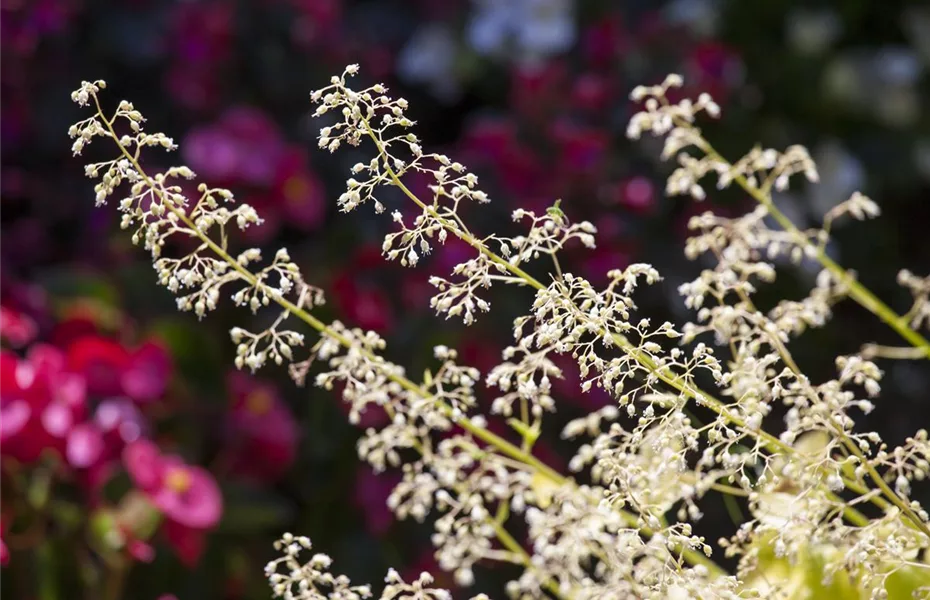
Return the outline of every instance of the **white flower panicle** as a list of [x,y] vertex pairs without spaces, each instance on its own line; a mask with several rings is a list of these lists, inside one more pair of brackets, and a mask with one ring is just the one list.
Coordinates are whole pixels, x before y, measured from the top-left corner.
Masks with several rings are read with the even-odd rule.
[[[573,238],[593,248],[595,228],[589,223],[570,224],[560,210],[538,217],[529,211],[517,210],[513,216],[515,222],[529,218],[529,233],[513,238],[490,236],[479,245],[458,213],[463,202],[488,203],[489,197],[477,187],[478,179],[461,164],[444,155],[424,152],[417,136],[409,131],[415,123],[404,115],[409,105],[404,98],[392,99],[381,83],[357,92],[347,87],[347,76],[356,74],[357,66],[351,66],[339,77],[333,77],[329,86],[313,92],[311,99],[319,105],[314,114],[321,117],[336,112],[342,119],[320,130],[319,146],[333,152],[345,144],[357,146],[367,139],[374,144],[376,156],[366,163],[360,162],[351,167],[353,177],[347,180],[346,190],[337,201],[342,210],[349,211],[364,203],[372,203],[379,214],[386,206],[374,196],[382,186],[396,187],[413,202],[418,212],[411,220],[395,209],[391,216],[401,231],[387,234],[381,247],[385,256],[406,266],[416,266],[421,258],[430,253],[435,243],[443,244],[451,235],[469,242],[475,249],[475,256],[453,268],[454,280],[434,276],[429,282],[439,290],[430,303],[437,312],[462,318],[466,324],[473,323],[477,313],[490,311],[490,304],[478,295],[481,289],[490,287],[493,281],[522,282],[513,269],[541,255],[552,256]],[[430,176],[429,197],[418,198],[402,181],[410,173],[422,173]],[[499,255],[493,255],[480,248],[499,248]]]
[[[347,576],[331,574],[332,559],[324,553],[314,553],[303,563],[301,554],[311,552],[312,546],[309,538],[285,533],[283,537],[275,543],[275,548],[284,555],[270,562],[265,568],[266,576],[271,584],[274,597],[286,600],[362,600],[374,597],[370,585],[353,586]],[[406,582],[394,569],[390,569],[385,577],[385,585],[378,599],[383,600],[452,600],[452,595],[448,590],[430,587],[434,580],[429,573],[423,572],[414,581]],[[489,600],[483,593],[471,600]]]
[[[827,255],[830,227],[843,214],[862,219],[878,215],[876,203],[858,193],[828,212],[821,229],[801,231],[778,209],[773,193],[787,189],[794,174],[816,182],[816,169],[806,150],[796,145],[783,152],[757,147],[733,164],[721,158],[694,125],[701,112],[716,118],[721,110],[708,95],[671,104],[665,94],[683,81],[671,75],[661,85],[633,90],[646,109],[632,118],[628,132],[633,139],[647,132],[666,137],[663,157],[678,159],[666,191],[704,199],[706,175],[716,174],[718,187],[737,186],[760,203],[750,214],[730,219],[708,213],[692,218],[685,255],[706,260],[697,278],[678,288],[695,320],[680,327],[637,316],[636,289],[662,280],[648,263],[610,271],[603,289],[561,267],[558,255],[567,244],[594,247],[596,230],[587,222],[572,223],[557,202],[542,215],[517,209],[512,217],[527,228],[520,236],[480,235],[471,231],[458,210],[463,202],[487,203],[474,175],[447,156],[425,152],[413,131],[406,100],[391,98],[380,84],[355,92],[346,80],[358,71],[354,65],[311,96],[324,120],[318,145],[330,151],[371,142],[372,158],[355,166],[337,205],[346,213],[367,202],[381,213],[399,199],[408,205],[390,208],[396,230],[384,237],[384,256],[412,268],[453,235],[475,252],[447,277],[433,277],[432,309],[468,323],[491,308],[482,291],[495,283],[533,289],[526,312],[514,319],[514,341],[484,379],[500,393],[490,407],[521,438],[518,446],[489,431],[474,394],[483,374],[459,362],[454,348],[435,346],[435,366],[416,379],[382,356],[386,343],[379,335],[313,315],[323,298],[282,248],[267,262],[258,250],[230,251],[226,225],[233,220],[241,229],[261,220],[252,208],[234,203],[230,192],[199,186],[200,199],[190,200],[175,180],[194,177],[185,166],[148,176],[139,164],[143,147],[174,147],[167,136],[143,133],[141,115],[126,101],[108,118],[98,104],[103,82],[84,83],[73,99],[98,111],[71,129],[77,153],[95,137],[111,137],[121,152],[115,160],[87,166],[88,176],[99,177],[98,204],[126,183],[130,192],[120,203],[124,225],[151,253],[161,283],[178,296],[178,307],[203,316],[226,295],[254,313],[276,305],[264,331],[231,330],[238,368],[258,369],[269,361],[287,365],[295,381],[340,390],[354,424],[369,411],[384,411],[388,424],[362,433],[358,454],[377,471],[395,468],[403,473],[387,502],[399,519],[434,520],[436,559],[464,587],[472,584],[478,564],[503,561],[522,568],[504,591],[511,598],[619,599],[634,598],[789,598],[794,582],[771,576],[767,557],[820,564],[823,579],[849,577],[870,598],[885,598],[888,580],[900,572],[930,578],[928,513],[914,498],[913,486],[930,472],[930,443],[924,429],[894,448],[855,421],[876,408],[883,372],[875,357],[930,359],[930,345],[915,328],[930,322],[930,282],[902,270],[899,280],[915,297],[912,311],[899,317]],[[849,299],[858,302],[902,336],[908,349],[867,346],[860,353],[836,357],[836,376],[819,382],[808,377],[790,352],[791,343],[809,328],[827,326],[834,304]],[[582,484],[552,469],[532,453],[547,417],[559,407],[552,385],[562,374],[559,356],[571,357],[580,369],[582,394],[598,386],[616,398],[616,403],[567,424],[562,436],[580,443],[568,466],[588,483]],[[300,562],[310,540],[285,535],[267,574],[275,594],[287,598],[369,598],[372,590],[331,574],[325,554]],[[811,294],[761,310],[753,297],[784,268],[804,262],[821,264]],[[736,496],[749,512],[734,535],[714,542],[698,533],[709,494]],[[391,571],[381,598],[449,598],[448,592],[431,588],[427,573],[408,583]],[[428,196],[417,196],[403,181],[411,172],[429,176]],[[544,283],[523,269],[539,258],[552,268]],[[314,342],[283,326],[296,319],[318,332]],[[184,245],[168,243],[176,233],[196,244],[194,251],[172,258]],[[737,561],[732,575],[716,562],[720,553]],[[525,545],[510,532],[525,532]]]

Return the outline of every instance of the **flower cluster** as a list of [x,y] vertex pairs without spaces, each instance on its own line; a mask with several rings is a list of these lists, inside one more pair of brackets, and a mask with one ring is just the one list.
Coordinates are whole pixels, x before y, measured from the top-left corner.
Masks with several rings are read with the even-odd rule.
[[[175,370],[167,346],[157,337],[132,346],[106,333],[101,316],[75,315],[52,323],[51,331],[40,330],[33,319],[12,306],[3,306],[4,318],[14,325],[3,337],[12,335],[20,351],[0,350],[0,432],[5,486],[9,485],[11,503],[4,501],[3,532],[15,550],[32,550],[37,541],[29,533],[49,524],[67,533],[83,533],[90,547],[112,570],[155,559],[155,542],[165,541],[184,565],[195,569],[205,548],[206,535],[218,525],[225,505],[214,473],[163,450],[168,444],[157,433],[176,394],[171,388]],[[295,458],[297,431],[293,418],[270,383],[243,379],[234,371],[228,379],[233,399],[220,434],[230,474],[244,480],[272,481],[279,479]],[[128,490],[113,496],[113,484],[123,472],[129,475]],[[87,522],[73,519],[76,511],[87,512]],[[10,559],[4,543],[2,563]]]
[[[73,98],[96,113],[72,129],[76,151],[100,136],[117,144],[118,158],[86,167],[88,176],[99,177],[98,203],[128,186],[119,208],[135,242],[150,250],[161,283],[179,296],[178,306],[203,316],[225,296],[255,312],[272,311],[265,331],[231,330],[239,368],[286,362],[298,384],[310,379],[325,389],[340,389],[352,423],[377,410],[388,418],[366,428],[358,444],[359,457],[378,471],[397,467],[402,474],[386,502],[399,518],[435,516],[433,540],[439,565],[468,587],[479,563],[497,561],[522,567],[505,592],[515,598],[739,598],[788,596],[794,583],[773,576],[773,563],[817,559],[823,581],[845,577],[873,598],[885,598],[892,583],[907,576],[915,594],[928,592],[930,517],[910,489],[927,475],[930,444],[923,429],[895,449],[855,424],[857,415],[872,411],[883,373],[878,363],[860,354],[835,357],[836,376],[812,382],[790,352],[790,343],[809,327],[827,325],[833,305],[848,297],[881,318],[923,359],[930,357],[930,342],[882,302],[828,255],[831,223],[844,213],[860,219],[878,214],[874,202],[858,194],[829,214],[823,229],[802,232],[779,210],[774,193],[787,190],[796,174],[816,182],[818,173],[807,151],[797,145],[783,152],[758,148],[732,164],[714,150],[694,124],[701,112],[717,117],[721,109],[709,96],[671,101],[669,92],[683,84],[678,75],[632,93],[645,109],[633,117],[627,133],[666,136],[664,155],[679,162],[665,189],[701,200],[708,194],[705,179],[716,174],[718,188],[737,186],[760,204],[756,210],[732,220],[708,214],[694,218],[686,254],[708,260],[698,278],[679,288],[696,320],[679,327],[638,316],[637,291],[662,279],[648,263],[610,269],[603,285],[562,269],[557,255],[568,245],[594,247],[596,227],[571,221],[557,202],[543,211],[515,210],[521,236],[478,235],[466,224],[464,206],[488,203],[473,173],[446,155],[424,152],[403,98],[392,98],[380,83],[356,92],[347,81],[359,70],[354,64],[310,96],[327,122],[320,132],[319,147],[331,151],[371,143],[374,158],[356,163],[337,204],[346,213],[368,203],[381,214],[395,198],[384,188],[395,188],[414,208],[413,218],[391,209],[396,230],[385,235],[383,256],[411,268],[437,247],[457,240],[471,251],[449,274],[432,276],[434,310],[470,324],[491,308],[483,290],[493,285],[513,285],[535,293],[513,324],[514,343],[483,378],[500,393],[485,416],[474,394],[482,375],[445,345],[434,348],[435,366],[416,379],[384,356],[385,340],[376,333],[316,316],[323,294],[309,285],[284,249],[264,264],[259,249],[231,250],[227,223],[244,229],[261,222],[252,206],[233,203],[231,192],[200,186],[200,199],[185,197],[171,179],[194,177],[186,166],[150,176],[141,166],[142,149],[152,146],[174,147],[167,136],[144,132],[141,116],[125,101],[109,116],[98,101],[103,82],[84,83]],[[564,438],[584,438],[570,464],[578,480],[557,472],[533,451],[547,415],[557,408],[551,390],[569,357],[580,374],[580,393],[599,390],[617,401],[565,427]],[[275,593],[286,598],[366,598],[372,591],[329,572],[330,560],[320,553],[301,564],[309,539],[285,536],[267,573]],[[804,260],[819,263],[821,272],[811,296],[762,311],[753,296],[782,269]],[[734,534],[715,543],[699,533],[709,493],[738,497],[750,511]],[[424,575],[411,584],[390,572],[383,597],[443,598]],[[521,439],[516,445],[491,430],[489,418],[500,416]],[[320,336],[304,350],[304,334],[281,327],[297,319]],[[922,308],[926,290],[914,276],[902,278]],[[174,236],[197,241],[171,259]],[[426,177],[426,194],[415,193],[404,181]],[[731,574],[716,561],[720,553],[738,561]]]

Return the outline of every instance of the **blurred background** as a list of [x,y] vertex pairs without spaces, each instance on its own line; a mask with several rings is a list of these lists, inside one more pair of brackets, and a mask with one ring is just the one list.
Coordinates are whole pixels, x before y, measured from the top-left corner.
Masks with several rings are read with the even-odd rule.
[[[543,210],[558,197],[571,220],[592,220],[600,231],[596,251],[568,250],[566,268],[601,283],[607,270],[643,260],[655,264],[667,279],[641,297],[643,313],[680,322],[688,318],[675,289],[702,268],[681,256],[688,216],[707,209],[735,215],[752,205],[737,193],[713,194],[702,204],[662,195],[668,167],[658,162],[659,145],[624,140],[632,87],[681,72],[689,94],[709,91],[723,107],[723,120],[702,126],[710,140],[732,161],[757,142],[768,146],[807,145],[819,164],[822,183],[779,198],[782,207],[800,226],[815,225],[830,206],[860,189],[883,206],[880,220],[840,226],[830,252],[900,313],[910,308],[909,295],[894,283],[900,267],[925,275],[930,265],[930,77],[930,8],[924,2],[645,0],[254,0],[3,0],[0,9],[2,87],[0,295],[2,335],[2,593],[5,598],[239,599],[270,596],[261,572],[283,530],[307,535],[355,580],[378,583],[389,565],[408,575],[427,568],[452,587],[433,562],[428,526],[394,521],[384,502],[398,474],[376,475],[355,456],[356,435],[336,394],[293,385],[281,369],[269,368],[253,377],[231,370],[234,349],[226,333],[232,325],[248,326],[247,314],[225,305],[202,321],[176,311],[170,293],[157,286],[147,254],[131,245],[112,206],[94,209],[92,183],[83,177],[83,158],[72,158],[66,129],[85,115],[68,98],[82,79],[107,79],[106,102],[130,99],[149,120],[148,128],[174,137],[180,152],[146,156],[150,171],[184,162],[212,185],[228,186],[266,220],[234,244],[289,249],[311,283],[326,290],[329,303],[320,316],[380,332],[388,341],[388,354],[416,374],[428,365],[434,343],[458,347],[464,361],[485,371],[496,363],[513,319],[528,308],[528,292],[498,289],[491,299],[496,311],[470,328],[437,321],[428,307],[430,273],[446,273],[468,253],[451,240],[420,268],[405,270],[380,259],[381,240],[392,224],[364,209],[346,216],[333,209],[352,165],[372,148],[332,155],[317,151],[309,94],[350,63],[361,64],[360,86],[380,81],[408,99],[425,147],[447,153],[476,171],[493,204],[466,213],[473,231],[507,231],[514,207]],[[894,444],[930,420],[930,373],[923,363],[887,362],[883,397],[868,423]],[[857,306],[844,302],[827,328],[808,333],[791,348],[815,380],[831,375],[834,355],[856,351],[865,340],[899,344],[893,333]],[[612,400],[600,393],[581,394],[568,360],[557,412],[538,447],[541,459],[564,471],[570,453],[556,435],[564,422]],[[145,477],[165,463],[184,475],[163,485],[194,492],[182,507],[152,509]],[[762,303],[805,295],[817,270],[789,267],[761,295]],[[722,505],[708,508],[700,533],[713,540],[732,531],[731,517]],[[508,573],[492,567],[479,573],[477,589],[493,590]],[[108,159],[113,151],[98,140],[85,159]]]

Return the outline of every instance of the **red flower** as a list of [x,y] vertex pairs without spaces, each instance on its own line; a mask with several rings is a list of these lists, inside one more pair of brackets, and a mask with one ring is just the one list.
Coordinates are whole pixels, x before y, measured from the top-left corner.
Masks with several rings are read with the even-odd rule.
[[122,375],[129,366],[130,358],[125,348],[116,341],[99,336],[86,336],[79,339],[69,347],[67,356],[68,366],[72,370],[83,375],[87,383],[87,389],[89,394],[102,397],[117,396],[123,394]]
[[299,432],[292,413],[281,399],[276,388],[270,383],[259,381],[239,371],[233,371],[227,378],[233,402],[232,410],[227,414],[227,433],[229,437],[232,470],[239,475],[259,481],[276,481],[291,467],[296,455]]
[[164,534],[168,543],[173,549],[182,563],[189,568],[193,569],[197,564],[205,548],[206,534],[204,530],[187,527],[174,521],[168,520],[163,525],[161,530]]
[[126,396],[137,402],[146,403],[159,399],[164,393],[171,375],[172,366],[169,353],[160,345],[150,341],[143,344],[136,350],[130,351],[116,341],[96,335],[81,337],[68,348],[68,366],[85,377],[90,394],[103,397]]
[[92,314],[84,314],[73,314],[55,323],[54,327],[50,335],[50,342],[57,347],[62,348],[70,347],[74,342],[83,337],[99,334],[98,322]]
[[296,228],[306,231],[314,230],[322,224],[326,214],[326,193],[315,173],[309,169],[306,151],[298,146],[287,149],[277,164],[274,179],[273,195],[287,223]]

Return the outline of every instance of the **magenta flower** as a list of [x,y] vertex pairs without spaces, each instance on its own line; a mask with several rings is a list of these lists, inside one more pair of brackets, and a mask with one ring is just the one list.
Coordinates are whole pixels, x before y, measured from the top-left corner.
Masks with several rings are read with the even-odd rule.
[[13,347],[22,347],[34,340],[37,333],[37,326],[33,319],[21,312],[2,306],[0,306],[0,336],[9,342]]
[[102,432],[91,422],[75,425],[68,434],[65,451],[66,460],[74,468],[82,469],[94,466],[104,454],[105,444]]
[[3,539],[6,533],[7,525],[7,519],[0,517],[0,566],[8,566],[10,558],[9,551]]
[[170,355],[164,347],[157,343],[151,341],[143,343],[138,349],[130,353],[128,363],[120,378],[123,393],[139,403],[149,402],[159,399],[164,394],[171,376],[172,364]]
[[227,416],[227,429],[231,468],[238,475],[258,481],[276,481],[291,467],[296,455],[299,433],[294,417],[272,384],[258,380],[238,371],[230,372],[227,379],[232,398],[232,407]]
[[147,431],[147,422],[135,404],[126,398],[110,398],[98,403],[94,412],[93,421],[103,436],[108,449],[108,453],[114,457],[119,456],[125,445],[137,440]]
[[609,143],[609,139],[606,133],[595,129],[578,126],[566,120],[558,120],[550,128],[550,134],[559,149],[559,164],[568,169],[571,174],[597,175],[603,163]]
[[11,352],[3,350],[0,354],[0,417],[0,440],[4,447],[4,454],[9,448],[9,441],[19,434],[26,426],[32,413],[32,407],[25,393],[31,382],[32,373],[20,371],[20,360]]
[[460,145],[463,152],[470,162],[477,161],[494,163],[500,160],[516,143],[516,127],[510,119],[498,116],[485,116],[476,118],[468,123]]
[[213,183],[254,185],[265,187],[274,183],[277,166],[284,152],[284,143],[276,124],[264,113],[251,107],[237,107],[229,110],[214,124],[193,129],[188,135],[184,145],[185,159],[194,170]]
[[127,445],[123,452],[123,463],[131,479],[154,505],[170,520],[189,528],[206,530],[216,525],[222,513],[222,497],[218,486],[211,474],[201,467],[185,464],[181,458],[173,455],[163,455],[155,444],[147,440],[141,439]]
[[606,110],[614,100],[616,94],[609,77],[590,72],[582,73],[576,77],[571,92],[571,100],[573,105],[579,109],[594,114],[601,113]]
[[647,178],[640,176],[636,176],[619,183],[604,185],[601,191],[603,199],[609,204],[619,204],[633,213],[640,214],[646,214],[652,212],[656,206],[658,193],[652,182]]
[[627,51],[630,45],[629,37],[619,15],[613,14],[607,14],[584,30],[582,34],[581,45],[586,61],[596,66],[606,68],[613,66],[623,53]]
[[376,473],[367,465],[360,465],[357,471],[353,500],[355,505],[364,517],[368,530],[375,535],[381,535],[387,532],[394,520],[393,513],[387,505],[387,499],[393,489],[400,479],[399,473]]
[[228,2],[211,2],[183,3],[176,6],[171,15],[171,25],[165,40],[171,51],[175,62],[166,73],[164,84],[178,104],[192,110],[204,110],[215,106],[220,99],[224,72],[222,65],[227,63],[232,48],[235,8]]
[[64,369],[64,356],[54,347],[39,344],[32,347],[24,360],[6,351],[0,353],[0,440],[2,454],[26,463],[34,462],[46,449],[64,456],[68,438],[74,427],[83,420],[86,410],[86,390],[83,378]]

